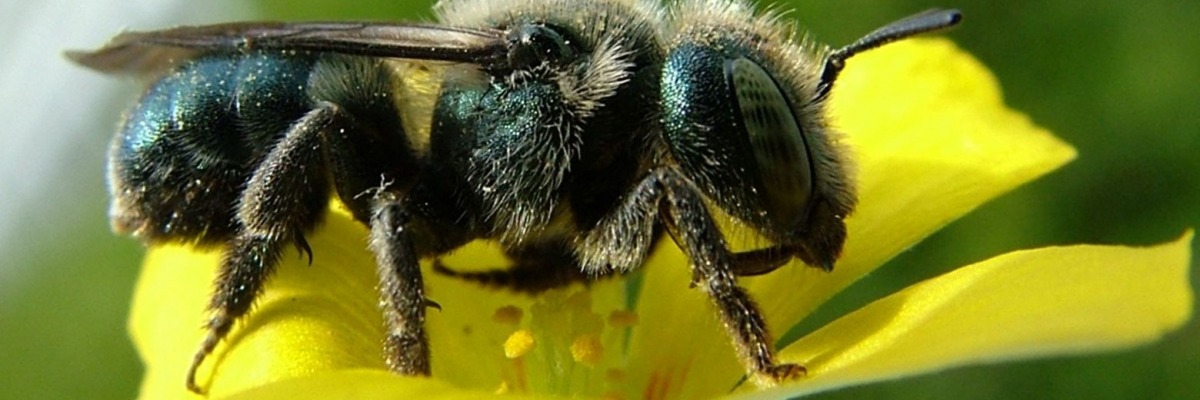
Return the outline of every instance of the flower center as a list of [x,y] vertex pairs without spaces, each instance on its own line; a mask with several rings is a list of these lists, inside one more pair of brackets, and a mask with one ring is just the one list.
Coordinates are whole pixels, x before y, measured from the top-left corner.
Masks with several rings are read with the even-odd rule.
[[586,288],[573,287],[549,291],[540,295],[527,310],[511,305],[496,309],[492,318],[493,322],[511,326],[511,332],[503,344],[503,352],[508,361],[501,374],[503,379],[497,391],[503,393],[531,393],[597,397],[613,399],[625,398],[625,345],[630,329],[638,323],[637,314],[628,310],[596,310],[593,304],[591,291]]

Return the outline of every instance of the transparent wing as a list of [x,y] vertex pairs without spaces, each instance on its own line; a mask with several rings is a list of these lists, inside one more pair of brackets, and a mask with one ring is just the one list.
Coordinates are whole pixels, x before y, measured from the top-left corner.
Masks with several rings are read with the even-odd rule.
[[200,54],[217,51],[294,50],[338,53],[352,55],[470,63],[487,68],[499,67],[506,63],[508,46],[505,32],[500,30],[472,29],[420,23],[337,22],[280,23],[275,22],[244,22],[201,26],[187,26],[155,31],[121,33],[100,49],[92,51],[69,51],[65,54],[75,62],[92,69],[106,73],[142,75],[156,72]]

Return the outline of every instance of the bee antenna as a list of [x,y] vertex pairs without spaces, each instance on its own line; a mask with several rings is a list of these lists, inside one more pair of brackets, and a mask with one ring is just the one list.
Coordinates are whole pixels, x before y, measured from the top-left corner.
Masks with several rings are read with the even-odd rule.
[[844,67],[846,60],[862,52],[899,40],[919,34],[950,28],[958,24],[962,18],[961,11],[954,9],[930,9],[891,23],[877,29],[848,45],[834,51],[827,56],[815,99],[820,100],[827,96],[839,74]]

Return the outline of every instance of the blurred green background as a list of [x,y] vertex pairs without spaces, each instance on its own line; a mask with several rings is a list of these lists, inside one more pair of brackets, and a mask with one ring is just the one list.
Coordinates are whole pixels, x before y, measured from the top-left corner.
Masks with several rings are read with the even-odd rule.
[[[810,328],[917,281],[1014,249],[1083,242],[1147,244],[1171,240],[1200,221],[1200,157],[1200,1],[1066,1],[902,0],[889,2],[846,0],[836,2],[794,1],[787,17],[808,28],[821,43],[844,44],[886,22],[932,6],[957,6],[967,15],[963,25],[948,35],[987,64],[1001,81],[1008,103],[1078,148],[1080,158],[1059,171],[988,204],[928,239],[836,298],[804,325]],[[27,16],[20,23],[3,27],[6,65],[47,65],[81,83],[50,85],[58,94],[5,82],[2,117],[19,121],[31,106],[60,117],[18,125],[0,134],[4,139],[45,145],[7,152],[1,198],[7,215],[0,226],[4,258],[0,265],[0,398],[127,398],[135,395],[142,368],[125,335],[127,308],[138,267],[141,245],[108,232],[102,167],[105,146],[120,112],[135,96],[136,84],[105,83],[89,103],[77,104],[88,85],[108,79],[71,68],[58,54],[64,47],[94,47],[123,26],[141,29],[233,19],[390,19],[429,18],[428,1],[362,1],[356,2],[263,0],[246,4],[223,1],[197,6],[163,6],[165,11],[152,13],[131,2],[109,2],[116,12],[94,14],[90,23],[70,25],[55,10],[0,14]],[[1200,327],[1195,320],[1151,346],[1114,353],[969,367],[916,378],[828,393],[825,398],[1200,398]],[[28,39],[70,30],[67,39],[13,54]],[[30,6],[0,3],[0,10],[28,10]]]

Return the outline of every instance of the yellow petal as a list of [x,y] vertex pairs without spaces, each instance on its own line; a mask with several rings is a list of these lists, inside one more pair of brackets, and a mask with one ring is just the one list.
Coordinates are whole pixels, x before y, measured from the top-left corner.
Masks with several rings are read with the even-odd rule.
[[[1056,168],[1073,158],[1074,150],[1028,120],[1026,116],[1005,107],[995,78],[977,61],[945,39],[919,39],[890,44],[853,58],[835,87],[831,101],[834,125],[845,134],[858,166],[859,207],[848,220],[849,237],[842,257],[831,274],[796,264],[757,278],[742,279],[764,312],[772,332],[781,334],[835,293],[942,226],[987,201]],[[657,324],[637,331],[630,352],[654,355],[645,371],[630,374],[643,377],[675,368],[687,370],[688,386],[670,394],[686,398],[723,393],[745,372],[735,358],[728,339],[712,317],[713,309],[703,294],[686,289],[691,276],[686,259],[676,253],[663,255],[648,269],[638,307],[641,317]],[[678,331],[690,332],[686,338],[678,338]]]
[[[385,368],[380,353],[383,329],[374,288],[377,282],[370,254],[366,250],[366,231],[344,218],[331,218],[324,228],[308,239],[315,251],[312,267],[294,251],[286,252],[276,274],[268,281],[265,292],[247,318],[235,326],[228,337],[202,365],[197,382],[215,396],[223,396],[266,383],[310,374],[316,371],[352,368]],[[140,393],[146,398],[192,398],[184,384],[185,372],[205,332],[202,328],[219,257],[219,252],[198,253],[184,246],[161,246],[149,252],[135,292],[131,320],[131,334],[147,368]]]
[[230,398],[230,400],[245,399],[245,400],[342,399],[368,400],[375,399],[476,399],[499,398],[509,399],[532,398],[519,396],[507,395],[502,396],[480,390],[464,390],[440,381],[425,379],[400,377],[383,371],[373,370],[350,370],[322,373],[307,377],[282,381],[244,392]]
[[1192,315],[1193,291],[1189,283],[1191,233],[1172,243],[1146,248],[1083,245],[1012,252],[915,285],[846,316],[805,337],[783,350],[780,358],[805,364],[811,373],[807,379],[745,398],[783,398],[841,387],[919,374],[966,364],[1061,354],[1125,348],[1152,341],[1183,325]]

